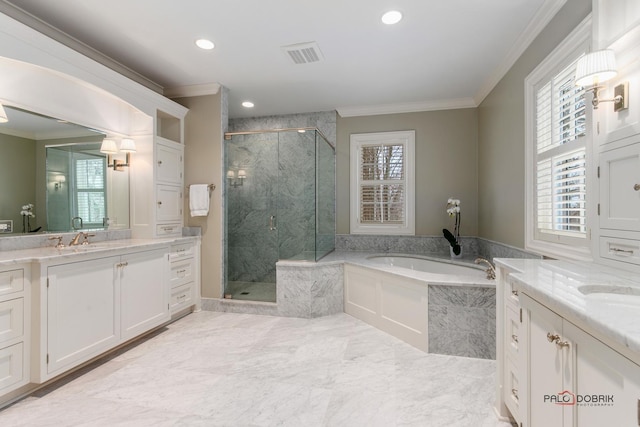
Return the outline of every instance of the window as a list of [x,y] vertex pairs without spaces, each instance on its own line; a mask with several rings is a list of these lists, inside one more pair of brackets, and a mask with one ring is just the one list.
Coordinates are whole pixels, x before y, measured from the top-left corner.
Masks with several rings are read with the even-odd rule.
[[75,216],[82,217],[84,228],[90,228],[101,227],[103,224],[103,219],[106,215],[105,179],[106,175],[105,170],[105,161],[104,157],[98,157],[87,155],[87,158],[77,158],[74,160],[75,170]]
[[589,188],[587,174],[590,150],[590,136],[587,130],[587,111],[584,88],[575,86],[574,78],[577,59],[587,51],[591,25],[587,22],[579,27],[530,74],[525,81],[526,122],[527,214],[526,248],[557,258],[590,259],[588,192]]
[[415,131],[402,131],[351,135],[351,234],[415,234],[414,215],[414,200],[415,188],[414,169]]

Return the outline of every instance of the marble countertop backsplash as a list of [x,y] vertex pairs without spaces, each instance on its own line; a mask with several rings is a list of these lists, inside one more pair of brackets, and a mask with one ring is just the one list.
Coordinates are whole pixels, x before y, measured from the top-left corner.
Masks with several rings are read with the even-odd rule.
[[[587,262],[576,262],[552,260],[506,259],[497,258],[495,264],[517,271],[509,275],[521,291],[589,333],[604,335],[613,341],[637,354],[636,361],[640,361],[640,279],[638,274],[610,267]],[[599,292],[589,293],[589,290],[603,290],[612,288],[613,292]]]

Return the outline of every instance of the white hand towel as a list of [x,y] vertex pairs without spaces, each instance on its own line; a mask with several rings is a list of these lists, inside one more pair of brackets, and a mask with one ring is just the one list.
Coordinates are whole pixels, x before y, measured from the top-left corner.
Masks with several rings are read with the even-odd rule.
[[191,213],[191,217],[202,216],[207,216],[209,211],[209,200],[208,184],[193,184],[188,188],[190,189],[189,198],[190,209]]

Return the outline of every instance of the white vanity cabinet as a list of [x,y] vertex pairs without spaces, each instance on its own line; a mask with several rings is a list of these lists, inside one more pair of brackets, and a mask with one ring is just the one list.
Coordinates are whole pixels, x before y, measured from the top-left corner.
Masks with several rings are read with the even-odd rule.
[[496,268],[496,295],[497,299],[496,322],[496,344],[497,348],[496,357],[498,370],[497,374],[498,378],[496,382],[496,410],[504,421],[511,417],[519,424],[521,417],[520,401],[521,397],[521,374],[520,363],[521,343],[523,339],[521,324],[521,310],[519,298],[519,294],[508,274],[517,271],[497,263]]
[[33,366],[33,382],[42,383],[96,356],[169,320],[167,248],[162,248],[89,259],[52,265],[42,265],[40,269],[41,281],[34,293],[34,313],[40,313],[35,332]]
[[29,382],[29,356],[30,346],[29,341],[30,337],[29,330],[30,323],[29,292],[30,273],[29,265],[17,265],[0,267],[0,395],[8,394]]
[[[601,153],[599,170],[600,190],[599,220],[600,226],[599,257],[607,264],[621,266],[640,265],[640,134],[635,137],[615,143],[616,148]],[[630,142],[630,145],[623,145]]]
[[172,315],[192,306],[194,310],[200,310],[200,257],[199,242],[172,245],[169,255],[169,259],[170,309]]
[[121,340],[126,341],[169,320],[169,310],[168,306],[166,250],[159,250],[140,252],[123,256],[117,266],[118,281],[120,285],[121,331]]
[[606,426],[637,426],[640,418],[640,367],[610,347],[522,292],[520,298],[523,310],[524,339],[521,343],[521,382],[520,405],[522,426],[573,426],[577,427]]
[[44,367],[35,382],[41,382],[97,355],[117,345],[120,340],[120,289],[118,281],[120,256],[110,257],[48,267],[44,294],[40,297],[46,305],[46,316],[42,320],[46,322],[41,330],[41,351],[37,355]]

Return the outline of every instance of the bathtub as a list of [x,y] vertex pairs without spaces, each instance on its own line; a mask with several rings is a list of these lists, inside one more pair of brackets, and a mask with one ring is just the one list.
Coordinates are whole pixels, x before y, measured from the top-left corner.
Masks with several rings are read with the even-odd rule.
[[344,311],[349,314],[414,346],[427,352],[490,359],[495,357],[495,280],[487,280],[485,270],[473,264],[464,265],[450,261],[411,255],[396,255],[381,254],[364,256],[344,263]]
[[427,273],[431,273],[441,275],[453,275],[474,278],[486,278],[486,272],[482,269],[475,266],[468,266],[449,263],[432,259],[414,256],[408,256],[396,255],[392,256],[384,255],[367,256],[367,260],[387,266],[403,268]]

